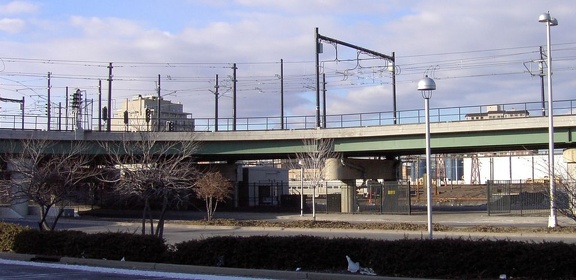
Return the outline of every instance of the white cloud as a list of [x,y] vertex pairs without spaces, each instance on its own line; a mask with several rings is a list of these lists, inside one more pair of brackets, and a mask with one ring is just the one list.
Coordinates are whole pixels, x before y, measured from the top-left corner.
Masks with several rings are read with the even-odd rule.
[[123,40],[137,36],[141,34],[143,30],[137,23],[128,20],[117,18],[109,18],[91,17],[89,18],[77,16],[72,16],[69,21],[71,26],[79,29],[83,31],[83,35],[90,38],[95,38],[102,37],[110,39],[115,38]]
[[[454,0],[433,1],[281,1],[243,0],[233,1],[185,2],[195,7],[189,13],[190,20],[178,20],[184,24],[164,30],[141,18],[131,18],[99,12],[82,14],[67,11],[61,15],[46,15],[32,7],[20,11],[34,12],[34,20],[7,19],[0,21],[0,30],[7,32],[0,43],[5,56],[58,60],[91,61],[103,62],[98,67],[60,64],[6,64],[10,71],[45,73],[51,70],[56,76],[83,75],[91,78],[55,79],[54,83],[60,86],[79,86],[94,90],[97,77],[107,79],[107,62],[115,62],[114,95],[119,98],[154,91],[156,75],[171,76],[173,80],[164,82],[166,92],[177,91],[171,98],[184,103],[187,110],[197,116],[213,116],[213,77],[218,73],[221,82],[230,85],[231,63],[238,63],[239,96],[242,116],[257,115],[277,115],[279,60],[284,58],[286,81],[286,112],[297,114],[314,112],[314,55],[314,27],[318,27],[321,34],[386,54],[395,52],[400,73],[397,78],[398,110],[421,108],[423,101],[414,87],[429,67],[440,66],[434,74],[438,88],[431,102],[431,107],[454,106],[539,100],[540,83],[526,72],[523,63],[538,56],[537,47],[546,43],[544,26],[536,20],[540,13],[549,10],[559,19],[560,25],[553,28],[553,42],[557,44],[554,80],[555,97],[571,99],[574,47],[571,31],[576,25],[576,8],[567,0],[545,3],[533,0],[463,2]],[[391,88],[389,75],[380,75],[382,69],[365,67],[344,81],[344,71],[355,66],[356,51],[338,46],[338,60],[327,67],[328,113],[346,113],[368,111],[391,111]],[[325,43],[321,60],[336,59],[335,48]],[[221,115],[230,114],[230,97],[221,99]],[[19,9],[0,6],[0,14]],[[136,62],[148,65],[121,65],[123,62]],[[188,66],[166,66],[170,63],[188,63]],[[31,36],[9,36],[15,31]],[[171,17],[153,19],[170,23]],[[214,8],[209,15],[202,11],[207,7]],[[179,9],[177,0],[174,5],[163,9]],[[46,83],[39,77],[38,86]],[[26,77],[23,82],[32,85]]]
[[40,7],[36,5],[29,2],[23,1],[11,1],[6,4],[0,5],[0,14],[11,14],[9,15],[18,14],[23,14],[34,13],[38,12],[39,8]]
[[17,33],[21,31],[26,27],[26,23],[22,20],[21,19],[9,18],[4,18],[0,19],[0,30],[5,32],[12,33]]

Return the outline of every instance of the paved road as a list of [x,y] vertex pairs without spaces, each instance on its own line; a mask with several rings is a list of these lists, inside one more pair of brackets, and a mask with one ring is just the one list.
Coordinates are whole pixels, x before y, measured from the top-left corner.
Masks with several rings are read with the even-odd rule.
[[[201,219],[204,213],[192,212],[180,216],[176,216],[166,224],[164,236],[170,244],[189,240],[217,236],[249,236],[253,235],[286,236],[309,235],[325,237],[346,237],[393,240],[412,238],[418,239],[427,237],[427,231],[394,231],[370,230],[315,229],[244,227],[186,225],[182,220],[191,219]],[[503,233],[458,231],[450,232],[434,232],[434,238],[444,238],[442,237],[481,239],[489,238],[539,242],[544,241],[561,241],[569,243],[576,243],[576,235],[540,232],[533,232],[528,229],[543,228],[547,227],[548,217],[504,216],[489,216],[484,212],[473,211],[463,212],[445,212],[436,212],[433,216],[434,223],[455,227],[491,226],[498,227],[518,227],[526,230],[515,233]],[[57,226],[61,229],[74,229],[91,233],[98,232],[140,232],[142,225],[138,222],[128,222],[104,220],[74,219],[62,219]],[[317,214],[317,220],[347,221],[352,223],[361,222],[386,223],[402,223],[425,224],[427,217],[425,213],[416,213],[412,215],[339,214]],[[307,214],[302,217],[298,214],[258,213],[223,213],[216,213],[219,218],[278,221],[311,220],[311,215]],[[36,227],[36,222],[33,216],[25,219],[13,220],[5,220]],[[576,222],[564,217],[559,217],[559,226],[576,226]]]
[[130,269],[126,269],[99,267],[82,265],[70,265],[58,263],[50,263],[23,261],[16,260],[0,259],[0,279],[32,279],[55,280],[67,279],[88,280],[93,280],[108,279],[112,280],[129,279],[184,279],[207,280],[239,280],[262,279],[260,278],[223,276],[170,272],[152,271]]

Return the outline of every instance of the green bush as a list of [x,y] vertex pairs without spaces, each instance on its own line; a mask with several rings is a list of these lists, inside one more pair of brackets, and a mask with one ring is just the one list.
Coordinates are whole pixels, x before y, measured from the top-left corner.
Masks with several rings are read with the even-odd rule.
[[130,261],[155,262],[161,262],[166,258],[167,246],[164,240],[155,236],[126,233],[115,233],[111,232],[105,233],[88,234],[80,231],[49,231],[27,230],[16,235],[14,246],[14,251],[18,253],[35,254],[39,255],[75,257],[119,260],[123,258]]
[[284,237],[254,236],[250,237],[220,237],[183,242],[175,245],[176,250],[172,255],[172,263],[213,266],[223,258],[225,267],[286,270],[293,270],[299,267],[308,271],[345,272],[347,267],[346,254],[363,267],[373,268],[378,275],[421,278],[457,278],[461,279],[474,278],[489,278],[496,279],[502,273],[516,278],[521,277],[532,279],[557,278],[572,279],[576,276],[576,245],[558,242],[531,243],[514,241],[474,240],[454,239],[414,240],[408,239],[395,241],[339,238],[335,239],[308,236]]
[[12,251],[14,246],[14,244],[15,236],[21,232],[29,229],[28,227],[24,227],[19,225],[8,223],[4,223],[0,222],[0,251],[6,252],[7,251]]
[[102,233],[97,233],[88,235],[84,244],[84,257],[91,258],[102,258],[118,260],[124,258],[129,261],[154,262],[161,262],[165,260],[167,251],[167,246],[162,238],[151,235],[144,235],[128,233],[112,232],[106,232]]
[[91,234],[75,231],[54,231],[22,230],[14,235],[12,248],[15,252],[42,255],[78,257],[117,260],[124,258],[129,261],[154,262],[169,262],[188,265],[219,266],[256,269],[293,270],[300,268],[306,271],[337,272],[345,272],[347,267],[346,254],[363,267],[372,268],[378,275],[387,276],[419,278],[468,279],[495,279],[503,273],[510,277],[528,279],[576,279],[576,244],[568,244],[560,242],[549,242],[535,243],[502,240],[426,239],[408,239],[391,241],[353,238],[327,238],[308,236],[274,237],[266,236],[236,237],[229,236],[187,241],[173,245],[175,250],[169,251],[165,241],[154,236],[114,232]]
[[80,231],[71,231],[67,230],[61,231],[40,231],[36,229],[24,231],[15,236],[14,251],[17,253],[33,254],[51,256],[65,256],[74,257],[81,256],[83,248],[84,238],[87,234]]

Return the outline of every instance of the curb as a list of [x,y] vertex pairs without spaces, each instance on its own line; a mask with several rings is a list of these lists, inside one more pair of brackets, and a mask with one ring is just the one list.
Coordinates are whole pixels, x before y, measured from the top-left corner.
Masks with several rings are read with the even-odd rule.
[[92,267],[101,267],[122,269],[137,270],[191,274],[198,274],[227,276],[248,277],[274,279],[291,279],[330,280],[345,280],[349,279],[362,280],[414,280],[417,278],[386,277],[384,276],[372,276],[356,274],[336,273],[332,273],[285,271],[258,269],[230,268],[224,267],[215,267],[183,265],[160,263],[153,263],[91,259],[49,256],[26,254],[20,254],[9,252],[0,252],[0,259],[5,259],[21,261],[26,261],[49,262],[53,263],[58,262],[62,264],[91,266]]

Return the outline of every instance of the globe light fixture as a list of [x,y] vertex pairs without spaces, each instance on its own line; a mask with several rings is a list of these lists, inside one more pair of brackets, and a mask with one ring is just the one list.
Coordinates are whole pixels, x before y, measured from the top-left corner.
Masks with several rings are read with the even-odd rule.
[[427,218],[429,239],[433,239],[432,211],[432,183],[430,169],[431,165],[430,132],[429,107],[429,101],[432,96],[432,91],[436,90],[436,85],[433,79],[426,76],[418,82],[418,90],[420,91],[425,102],[425,124],[426,128],[425,132],[426,160],[426,182],[427,204]]

